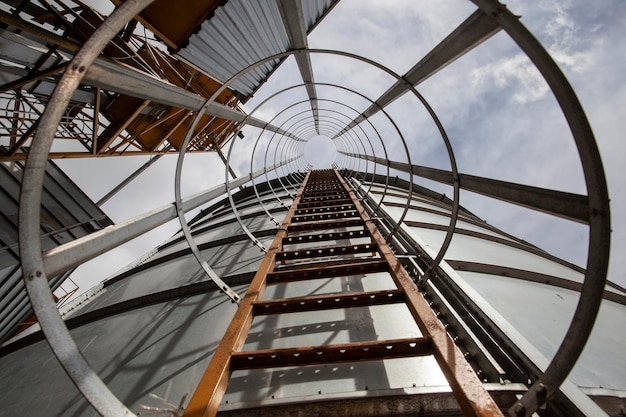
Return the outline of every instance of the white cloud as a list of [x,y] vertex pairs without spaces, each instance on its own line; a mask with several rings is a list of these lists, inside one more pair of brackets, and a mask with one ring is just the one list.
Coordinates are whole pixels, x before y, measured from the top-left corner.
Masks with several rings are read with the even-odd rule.
[[586,71],[593,67],[593,55],[589,52],[577,52],[569,53],[565,51],[556,49],[550,49],[550,54],[558,64],[567,68],[576,73],[581,73]]
[[543,98],[550,90],[538,71],[525,55],[521,54],[517,54],[512,57],[504,58],[493,64],[489,64],[472,71],[473,84],[475,88],[486,89],[490,88],[494,85],[502,89],[510,87],[516,91],[513,95],[513,100],[519,103],[527,103],[537,101]]

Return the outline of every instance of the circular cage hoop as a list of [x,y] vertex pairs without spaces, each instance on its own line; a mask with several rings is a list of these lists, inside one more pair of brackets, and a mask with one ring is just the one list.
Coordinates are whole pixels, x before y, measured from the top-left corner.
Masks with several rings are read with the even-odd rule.
[[608,191],[602,162],[591,127],[579,101],[567,79],[549,54],[517,17],[497,0],[471,0],[486,14],[492,17],[521,49],[539,71],[554,95],[567,121],[579,154],[587,188],[589,212],[589,245],[584,283],[580,297],[570,325],[560,346],[541,376],[522,397],[509,410],[510,416],[530,416],[556,392],[575,364],[582,351],[589,336],[599,310],[607,274],[610,243],[610,213]]
[[19,241],[22,267],[26,289],[34,312],[51,349],[61,365],[74,384],[91,405],[103,416],[130,416],[134,415],[109,389],[93,370],[79,351],[56,307],[47,279],[40,242],[40,207],[45,168],[56,129],[73,93],[84,76],[86,70],[115,35],[133,18],[154,0],[128,0],[115,10],[92,35],[72,59],[57,86],[42,116],[26,161],[20,193],[19,216]]

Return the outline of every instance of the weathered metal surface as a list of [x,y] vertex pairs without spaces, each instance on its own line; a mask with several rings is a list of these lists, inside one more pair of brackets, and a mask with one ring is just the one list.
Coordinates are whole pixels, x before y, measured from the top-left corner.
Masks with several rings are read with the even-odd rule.
[[291,232],[298,232],[320,230],[332,230],[345,228],[350,227],[361,226],[364,222],[359,218],[354,218],[350,219],[341,219],[330,221],[319,221],[296,223],[291,226]]
[[288,269],[282,268],[278,271],[274,271],[268,274],[268,283],[290,282],[314,279],[343,276],[360,275],[370,273],[387,271],[389,266],[386,262],[379,260],[358,260],[354,261],[344,261],[340,264],[334,264],[321,266],[311,266]]
[[[176,50],[184,46],[184,44],[202,22],[211,16],[217,8],[224,4],[224,0],[192,1],[185,3],[185,7],[180,7],[180,5],[167,0],[156,0],[154,3],[142,11],[136,18],[148,28],[164,42],[170,48]],[[121,4],[125,0],[114,0],[114,4]]]
[[343,199],[339,200],[336,200],[331,202],[325,201],[312,201],[300,204],[299,207],[300,210],[304,209],[319,208],[324,208],[329,206],[330,205],[335,206],[338,204],[349,204],[351,200],[347,199]]
[[331,206],[312,208],[305,208],[296,210],[295,216],[298,216],[310,214],[316,214],[337,211],[344,211],[349,210],[353,207],[350,205],[335,205]]
[[404,301],[404,294],[398,290],[384,290],[380,291],[373,291],[358,293],[342,293],[326,295],[266,300],[255,302],[254,313],[256,315],[283,314],[297,312],[304,312],[320,310],[337,309],[399,303]]
[[366,244],[358,244],[339,246],[323,247],[319,247],[307,249],[301,249],[285,251],[282,251],[277,254],[277,260],[283,260],[302,259],[320,257],[337,256],[341,256],[372,252],[376,252],[377,246],[366,242]]
[[[341,395],[336,396],[320,394],[316,397],[306,397],[307,400],[315,399],[315,401],[301,401],[266,403],[245,409],[237,408],[221,410],[218,417],[292,417],[296,415],[300,417],[336,416],[351,417],[379,417],[436,416],[461,417],[465,416],[454,396],[451,392],[438,389],[406,388],[401,390],[368,390],[366,395],[356,398],[345,398]],[[515,400],[515,395],[523,392],[525,387],[521,384],[488,384],[488,389],[498,405],[505,407]]]
[[234,369],[274,368],[278,367],[297,366],[351,362],[421,356],[432,354],[432,348],[431,341],[427,338],[411,338],[409,339],[373,341],[331,345],[327,346],[316,346],[276,349],[271,349],[256,351],[245,351],[233,353],[232,364]]
[[[435,286],[462,317],[465,324],[473,328],[473,332],[478,336],[486,330],[490,335],[479,336],[486,350],[498,358],[498,362],[514,375],[510,380],[527,381],[530,374],[531,381],[541,375],[549,362],[547,358],[552,356],[574,308],[575,300],[564,309],[561,297],[568,299],[576,297],[573,293],[538,284],[517,282],[501,276],[461,272],[457,273],[444,261]],[[565,416],[599,416],[605,414],[575,385],[569,377],[550,401],[551,407],[558,409],[558,414]],[[592,386],[597,383],[588,378],[597,371],[588,372],[582,369],[599,369],[602,365],[595,361],[599,356],[604,358],[622,356],[610,347],[620,344],[603,341],[599,342],[588,341],[586,350],[589,354],[592,345],[604,354],[590,354],[572,370],[580,378],[575,382],[585,386]],[[463,234],[454,238],[458,242],[467,239],[458,253],[460,259],[472,260],[487,259],[493,264],[499,264],[503,255],[496,250],[498,245],[488,248],[479,246],[484,242],[478,239],[468,239]],[[402,240],[403,247],[416,249],[417,259],[425,256],[428,261],[434,252],[428,248],[428,239],[423,239],[423,234],[412,234],[406,227],[403,239],[411,235],[414,239]],[[551,262],[546,259],[538,259],[525,267],[536,272],[550,266]],[[509,250],[508,266],[518,258],[525,256],[524,252]],[[605,311],[612,310],[618,305],[606,301]],[[529,310],[525,300],[533,299],[535,308]],[[544,337],[552,341],[547,351]],[[610,329],[614,320],[604,318]],[[599,326],[597,332],[604,331],[607,327]],[[621,360],[608,359],[611,364]],[[490,345],[494,342],[499,343],[500,347]],[[387,214],[381,212],[381,216],[388,218]],[[605,374],[613,374],[607,368]],[[561,304],[560,308],[556,308],[555,304]],[[508,364],[512,360],[518,364]],[[560,301],[555,303],[551,297]],[[447,319],[451,317],[442,312]]]
[[342,211],[334,210],[323,213],[314,213],[310,214],[298,215],[294,216],[293,223],[309,222],[315,222],[319,221],[337,219],[352,218],[357,216],[359,214],[353,210]]
[[283,241],[283,245],[307,243],[320,242],[324,241],[337,240],[350,239],[370,236],[363,230],[354,230],[356,231],[338,232],[323,233],[307,234],[300,234],[296,236],[287,236]]

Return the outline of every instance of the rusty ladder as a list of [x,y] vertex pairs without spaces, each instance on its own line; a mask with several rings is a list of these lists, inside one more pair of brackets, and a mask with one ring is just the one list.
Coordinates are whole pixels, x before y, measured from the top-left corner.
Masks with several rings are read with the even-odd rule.
[[[441,368],[465,416],[502,416],[501,412],[468,363],[394,254],[348,184],[336,170],[317,170],[308,172],[298,193],[270,247],[251,283],[184,413],[184,417],[214,417],[217,413],[232,372],[236,370],[301,366],[433,355]],[[242,350],[255,316],[341,308],[364,307],[392,303],[405,303],[424,337],[392,340],[378,340],[341,344],[246,351]],[[383,271],[389,272],[398,289],[392,290],[324,295],[264,300],[263,295],[267,285],[304,280],[349,276]],[[328,247],[323,242],[362,237],[371,238],[370,243]],[[320,242],[322,246],[285,250],[285,246]],[[311,262],[285,266],[286,261],[304,259]],[[378,256],[345,257],[350,254],[369,254]],[[336,229],[351,230],[327,232]]]

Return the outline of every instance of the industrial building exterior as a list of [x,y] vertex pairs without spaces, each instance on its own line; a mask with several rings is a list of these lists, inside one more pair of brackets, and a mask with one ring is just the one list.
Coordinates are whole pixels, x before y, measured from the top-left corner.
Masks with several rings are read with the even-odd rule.
[[[2,2],[3,100],[5,111],[0,158],[5,167],[24,166],[24,175],[4,176],[21,184],[2,187],[11,208],[3,208],[4,230],[19,235],[19,252],[12,240],[3,250],[22,263],[3,270],[0,352],[0,415],[61,416],[122,415],[187,416],[424,416],[459,415],[620,416],[626,412],[626,342],[616,327],[626,314],[626,289],[606,280],[610,228],[608,198],[602,166],[591,130],[573,91],[548,54],[507,8],[495,0],[475,0],[473,13],[402,76],[369,59],[346,52],[308,48],[307,36],[338,4],[337,0],[197,1],[180,8],[170,1],[124,1],[108,20],[79,1]],[[542,73],[561,107],[581,157],[587,196],[458,172],[453,146],[439,117],[415,87],[502,30],[508,34]],[[51,193],[49,159],[177,154],[175,202],[115,225],[70,182]],[[586,268],[574,265],[489,224],[460,204],[461,192],[470,192],[588,226],[590,248]],[[181,230],[149,253],[59,309],[47,288],[58,286],[74,267],[177,217]],[[387,106],[407,94],[428,114],[440,138],[449,169],[415,163],[411,138],[392,118]],[[313,57],[344,59],[375,69],[391,79],[389,89],[372,98],[350,87],[315,81]],[[289,102],[269,120],[242,108],[272,75],[291,62],[301,80],[267,97],[258,107],[295,88],[305,93],[305,100]],[[183,168],[186,153],[217,152],[223,163],[224,183],[190,196],[182,196]],[[306,146],[321,135],[329,137],[338,154],[333,164],[323,169],[311,166]],[[58,200],[67,213],[75,213],[79,197],[86,214],[67,224],[39,221],[39,210]],[[249,163],[249,173],[238,176],[232,166],[238,157]],[[337,91],[362,101],[360,109],[339,101]],[[136,37],[137,26],[148,28],[157,40]],[[39,322],[25,329],[20,323],[34,313]],[[241,132],[246,127],[260,130],[255,140]],[[444,184],[452,198],[426,185]],[[191,220],[184,213],[201,208]]]

